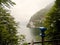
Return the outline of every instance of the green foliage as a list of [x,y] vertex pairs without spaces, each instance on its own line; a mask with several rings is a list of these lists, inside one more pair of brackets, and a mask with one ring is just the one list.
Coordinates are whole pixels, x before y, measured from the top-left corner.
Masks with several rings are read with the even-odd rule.
[[[60,0],[56,0],[55,4],[50,11],[50,13],[49,11],[47,15],[46,13],[46,20],[44,22],[44,26],[48,28],[48,30],[46,32],[47,36],[46,39],[51,40],[60,39],[60,5],[59,7],[60,3]],[[52,44],[52,43],[51,42],[51,44]],[[48,43],[48,45],[49,45],[49,44]],[[54,45],[55,45],[55,44],[54,43]]]
[[29,45],[26,43],[26,42],[22,44],[24,45]]
[[56,4],[59,8],[60,6],[60,0],[56,0]]
[[17,23],[15,23],[14,19],[11,15],[10,17],[10,13],[6,12],[8,11],[0,7],[0,45],[18,45],[18,36],[16,35],[17,33],[17,29],[16,31],[17,25]]
[[20,45],[22,42],[23,40],[24,42],[25,36],[21,35],[17,35],[17,24],[14,20],[14,19],[10,14],[8,10],[4,9],[6,7],[10,8],[12,6],[16,4],[10,0],[0,0],[0,45]]
[[0,0],[0,6],[5,7],[5,6],[10,8],[12,6],[16,4],[10,0]]

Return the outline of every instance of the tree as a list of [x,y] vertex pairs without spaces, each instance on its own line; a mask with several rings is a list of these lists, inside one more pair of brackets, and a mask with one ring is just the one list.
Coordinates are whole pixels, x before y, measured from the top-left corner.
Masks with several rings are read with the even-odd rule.
[[14,20],[14,18],[9,14],[11,13],[9,13],[4,9],[0,7],[0,45],[18,45],[18,36],[15,34],[17,34],[17,30],[16,29],[17,25]]
[[10,0],[0,0],[0,6],[4,7],[7,6],[5,7],[10,7],[16,4]]
[[6,9],[4,9],[5,6],[9,8],[10,7],[14,5],[15,3],[10,0],[0,0],[0,45],[18,45],[18,40],[17,31],[16,27],[17,29],[17,25],[15,21],[14,20],[14,19]]
[[[48,14],[46,14],[46,20],[44,21],[44,26],[46,26],[49,29],[46,31],[47,37],[46,37],[48,40],[55,40],[55,39],[60,39],[60,6],[59,6],[60,5],[60,0],[56,0],[54,6],[51,8],[50,12],[48,12]],[[53,45],[57,45],[57,44],[53,44]],[[49,44],[48,45],[49,45]],[[52,44],[51,44],[52,45]]]

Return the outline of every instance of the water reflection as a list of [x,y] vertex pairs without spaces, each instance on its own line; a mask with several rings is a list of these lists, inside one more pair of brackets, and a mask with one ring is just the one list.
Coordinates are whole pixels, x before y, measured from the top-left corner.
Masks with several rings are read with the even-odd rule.
[[40,29],[36,28],[30,28],[30,31],[33,37],[34,37],[34,41],[41,41],[40,31],[41,33]]
[[[27,42],[31,42],[33,39],[34,43],[36,41],[41,41],[40,30],[41,29],[35,28],[29,28],[25,26],[27,25],[22,25],[24,24],[20,25],[20,28],[18,30],[19,34],[21,34],[25,35],[25,38],[27,39],[25,39]],[[40,44],[39,43],[39,45],[40,45]]]
[[21,34],[25,35],[26,39],[27,42],[31,42],[32,40],[36,41],[40,41],[41,40],[40,31],[39,29],[35,28],[28,28],[25,26],[21,26],[19,30],[18,29],[19,34]]

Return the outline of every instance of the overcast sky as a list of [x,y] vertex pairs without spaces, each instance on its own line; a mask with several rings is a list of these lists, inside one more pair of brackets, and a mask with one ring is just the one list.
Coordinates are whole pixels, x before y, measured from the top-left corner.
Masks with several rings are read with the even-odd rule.
[[47,6],[48,4],[53,2],[55,0],[12,0],[17,4],[12,8],[11,9],[11,14],[14,16],[15,20],[19,21],[20,22],[24,22],[25,20],[25,22],[29,20],[32,15],[41,9]]

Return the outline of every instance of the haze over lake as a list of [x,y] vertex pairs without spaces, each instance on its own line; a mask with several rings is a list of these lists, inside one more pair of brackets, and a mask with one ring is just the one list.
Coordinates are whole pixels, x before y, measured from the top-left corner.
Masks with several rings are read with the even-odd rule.
[[19,23],[20,29],[18,30],[21,34],[25,34],[28,41],[29,39],[32,40],[30,38],[32,37],[33,38],[31,34],[30,29],[29,30],[26,26],[29,21],[29,20],[33,14],[34,14],[38,11],[44,8],[49,4],[53,2],[55,0],[12,0],[17,4],[12,8],[11,9],[11,13],[13,17],[14,17],[16,21],[20,23],[20,25]]
[[53,2],[55,0],[13,0],[16,4],[11,10],[12,15],[16,18],[15,19],[21,23],[21,22],[25,22],[29,20],[31,16],[41,9],[42,9],[48,5],[49,4]]

